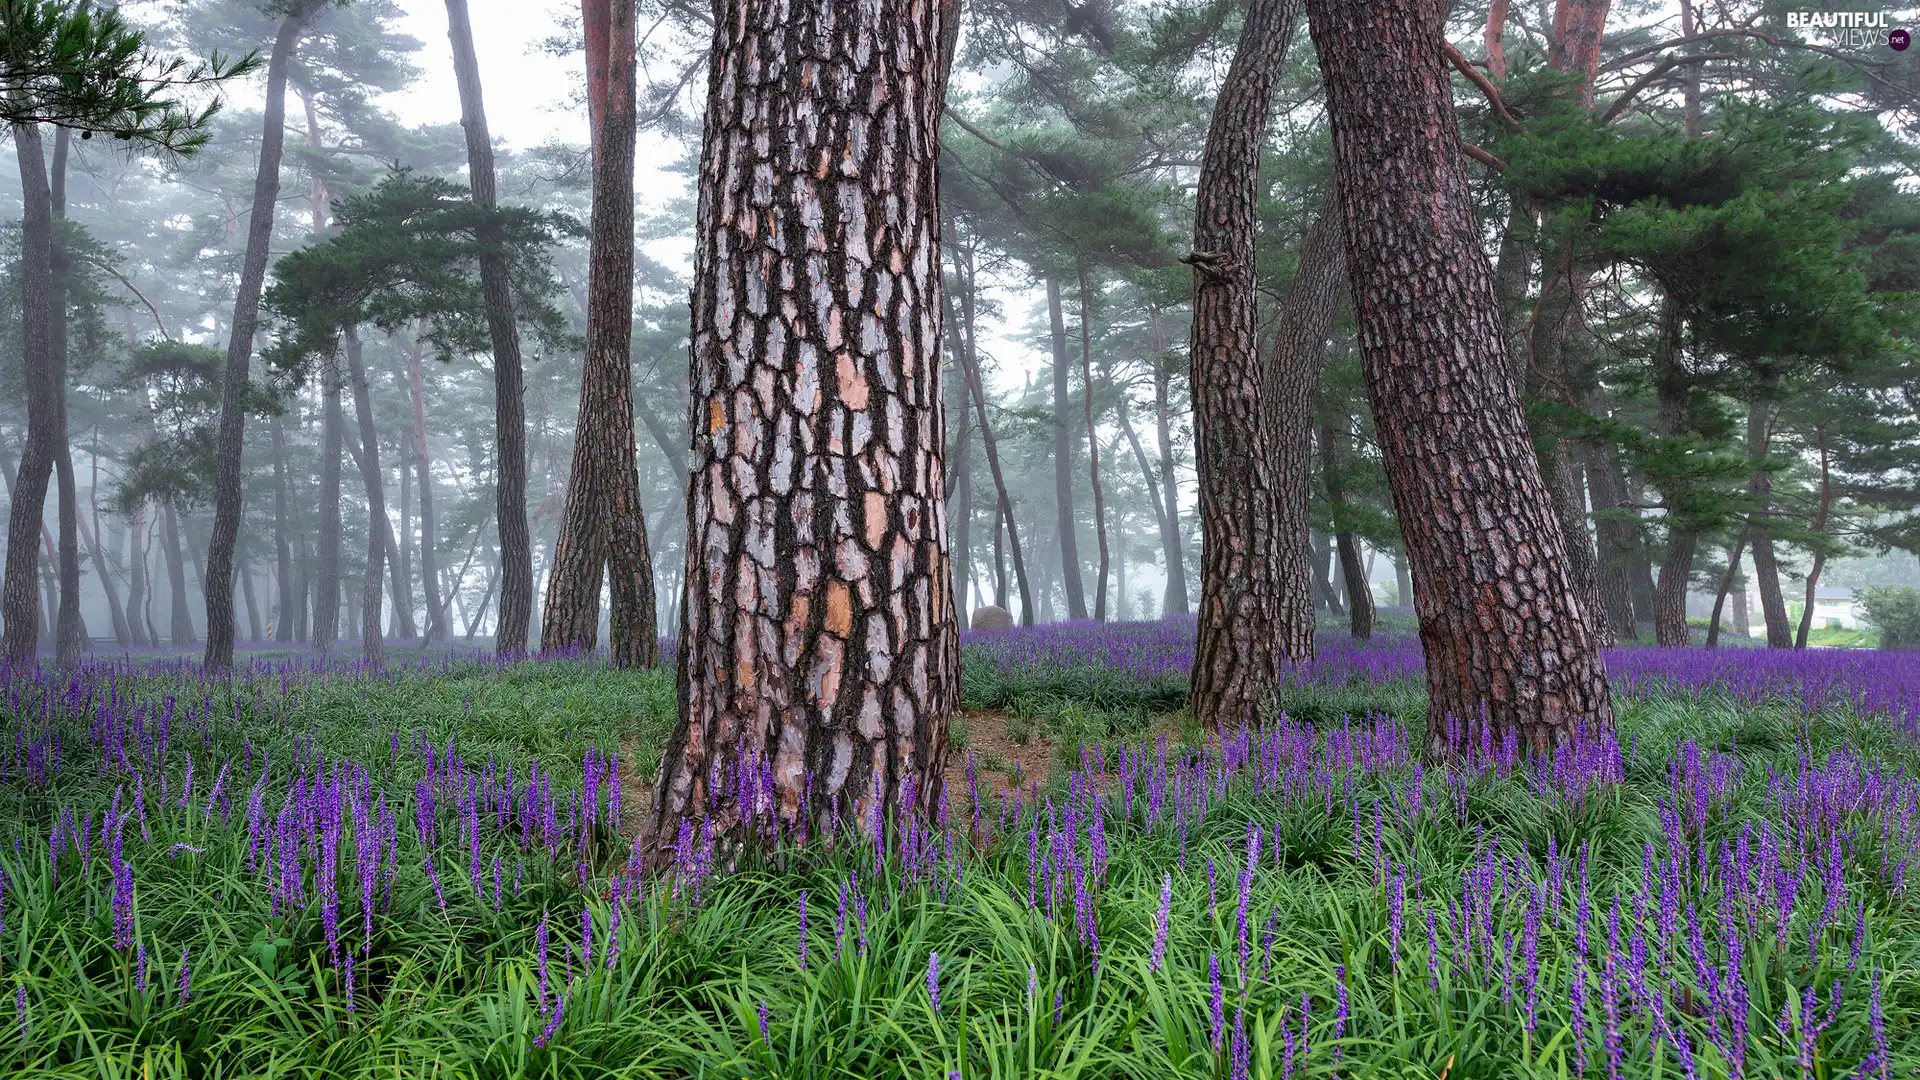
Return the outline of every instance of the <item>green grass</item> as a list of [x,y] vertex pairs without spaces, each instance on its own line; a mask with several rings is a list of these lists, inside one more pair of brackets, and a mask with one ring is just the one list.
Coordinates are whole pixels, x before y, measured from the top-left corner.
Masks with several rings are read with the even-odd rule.
[[[671,677],[577,664],[529,664],[381,680],[311,680],[283,698],[274,679],[209,688],[184,677],[132,680],[117,688],[147,701],[213,702],[208,724],[181,719],[163,767],[146,773],[147,836],[127,822],[138,940],[149,961],[143,990],[137,949],[115,948],[105,839],[48,874],[48,833],[62,809],[97,814],[133,793],[85,747],[91,707],[17,708],[7,734],[63,731],[65,764],[44,786],[11,775],[0,787],[0,867],[6,874],[0,990],[24,990],[26,1035],[0,1044],[19,1076],[236,1077],[1230,1077],[1232,1054],[1211,1047],[1210,954],[1222,960],[1228,1030],[1242,1008],[1253,1077],[1279,1077],[1304,994],[1312,1009],[1292,1076],[1572,1077],[1574,1027],[1566,986],[1574,952],[1571,919],[1553,919],[1540,936],[1544,988],[1531,1032],[1496,972],[1448,966],[1430,977],[1425,925],[1412,913],[1395,950],[1387,895],[1371,859],[1372,808],[1422,792],[1423,812],[1385,830],[1384,852],[1409,874],[1407,910],[1461,899],[1461,877],[1497,850],[1518,873],[1542,876],[1549,843],[1567,853],[1590,843],[1598,972],[1609,897],[1637,892],[1644,844],[1664,845],[1660,814],[1673,748],[1686,738],[1738,757],[1743,779],[1713,808],[1707,835],[1720,841],[1780,814],[1769,776],[1792,777],[1841,750],[1888,771],[1920,769],[1915,745],[1869,718],[1652,693],[1622,704],[1625,781],[1582,801],[1534,791],[1521,777],[1396,766],[1341,776],[1321,743],[1298,759],[1294,790],[1231,781],[1184,830],[1114,815],[1109,864],[1090,898],[1098,952],[1076,924],[1071,884],[1057,910],[1028,906],[1028,834],[1016,828],[916,879],[857,844],[789,853],[676,894],[662,883],[617,909],[607,896],[623,865],[625,839],[602,828],[550,860],[501,833],[483,836],[482,856],[520,886],[472,891],[456,813],[442,807],[437,844],[413,835],[414,786],[429,774],[413,739],[453,748],[471,769],[541,766],[558,792],[577,790],[586,749],[619,750],[649,770],[673,716]],[[1880,874],[1881,820],[1856,814],[1843,912],[1860,911],[1867,933],[1855,959],[1849,913],[1808,953],[1803,908],[1782,952],[1768,933],[1727,955],[1753,993],[1745,1076],[1799,1076],[1799,988],[1844,986],[1844,1008],[1817,1040],[1812,1077],[1846,1076],[1873,1045],[1867,987],[1879,980],[1897,1076],[1920,1067],[1920,912]],[[267,811],[281,805],[295,770],[316,778],[351,760],[391,799],[400,830],[391,896],[364,934],[357,893],[342,889],[343,942],[357,950],[355,1010],[346,1009],[344,972],[331,962],[318,903],[276,912],[264,875],[251,869],[240,789],[228,817],[203,809],[211,760],[275,760]],[[1179,707],[1185,694],[1079,671],[990,677],[968,670],[967,707],[1008,713],[1111,751]],[[1291,690],[1278,704],[1295,720],[1327,728],[1369,713],[1421,714],[1417,686]],[[1643,1014],[1622,1021],[1623,1076],[1682,1075]],[[1263,854],[1252,883],[1253,969],[1240,985],[1236,904],[1248,822],[1262,826]],[[546,1047],[534,940],[545,915],[550,984],[571,984],[563,1018]],[[576,959],[583,910],[602,944],[619,909],[617,961]],[[1603,1009],[1590,998],[1584,1031],[1590,1076],[1607,1076]],[[1731,1067],[1694,1017],[1686,1025],[1704,1077],[1727,1077]],[[1153,970],[1155,922],[1163,880],[1174,883],[1165,964]],[[842,887],[869,901],[864,950],[857,916],[836,944]],[[1687,893],[1707,913],[1710,948],[1725,942],[1709,877]],[[1334,1038],[1336,969],[1343,969],[1352,1013]],[[176,805],[189,756],[197,761],[196,797]],[[940,1008],[927,994],[929,954],[939,954]],[[799,964],[802,891],[809,900],[806,966]],[[186,1002],[176,994],[182,948],[192,969]],[[444,888],[443,908],[424,869],[430,857]]]

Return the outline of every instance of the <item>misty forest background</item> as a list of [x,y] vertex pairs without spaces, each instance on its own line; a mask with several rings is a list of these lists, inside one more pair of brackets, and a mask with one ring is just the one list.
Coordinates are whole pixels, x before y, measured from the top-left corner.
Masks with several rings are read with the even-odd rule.
[[[1920,380],[1902,345],[1920,276],[1913,54],[1832,43],[1820,29],[1782,30],[1790,3],[1613,3],[1581,123],[1548,2],[1453,3],[1446,27],[1461,59],[1454,83],[1482,226],[1534,434],[1565,521],[1573,519],[1619,640],[1755,636],[1778,645],[1872,640],[1801,624],[1813,588],[1919,585]],[[1194,192],[1211,109],[1240,28],[1237,5],[1199,0],[988,0],[966,3],[943,136],[949,509],[959,613],[998,604],[1020,622],[1147,619],[1190,612],[1201,584],[1188,359]],[[284,142],[245,450],[232,610],[241,641],[327,645],[360,637],[369,529],[385,548],[384,627],[389,638],[486,641],[499,620],[495,382],[481,301],[454,236],[469,161],[445,38],[412,36],[444,17],[439,0],[362,0],[316,8],[287,67]],[[83,625],[93,648],[196,647],[204,636],[223,368],[253,204],[263,118],[258,74],[231,83],[206,145],[190,157],[129,153],[112,139],[62,140],[51,164],[64,266],[66,444],[75,481]],[[574,453],[587,325],[592,158],[584,139],[585,83],[531,85],[526,73],[579,68],[579,12],[473,0],[472,20],[514,63],[477,70],[495,113],[521,118],[493,147],[500,203],[525,211],[512,227],[525,376],[526,492],[536,647]],[[688,295],[709,17],[704,4],[641,4],[640,158],[631,354],[638,474],[661,635],[677,630],[686,532]],[[1337,295],[1311,403],[1311,556],[1317,609],[1369,635],[1376,608],[1411,604],[1408,575],[1362,381],[1351,305]],[[1260,341],[1272,351],[1328,192],[1332,149],[1314,49],[1289,50],[1259,184]],[[121,4],[156,49],[176,55],[268,53],[280,20],[243,0]],[[0,462],[10,500],[28,426],[20,317],[20,174],[1,169]],[[405,244],[447,268],[326,356],[301,348],[302,335],[336,328],[342,283],[394,265]],[[40,648],[53,648],[59,491],[49,490],[40,560]]]

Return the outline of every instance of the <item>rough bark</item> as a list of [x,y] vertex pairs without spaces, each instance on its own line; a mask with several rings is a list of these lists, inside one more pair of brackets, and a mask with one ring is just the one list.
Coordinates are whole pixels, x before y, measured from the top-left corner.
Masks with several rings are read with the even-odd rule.
[[246,249],[242,261],[222,381],[212,533],[209,544],[206,590],[207,638],[203,664],[212,670],[231,667],[234,640],[232,570],[242,513],[244,432],[249,371],[259,302],[269,257],[284,140],[286,86],[289,67],[305,24],[323,0],[298,0],[280,23],[268,62],[262,140],[250,213]]
[[[369,667],[377,670],[384,664],[384,632],[381,598],[386,549],[392,541],[384,500],[384,476],[379,464],[379,450],[362,350],[357,334],[351,331],[346,335],[345,348],[358,428],[361,452],[357,457],[368,506],[367,553],[361,603],[363,659]],[[402,632],[411,637],[410,628]]]
[[1599,66],[1601,42],[1611,0],[1556,0],[1549,38],[1549,62],[1555,70],[1584,75],[1576,89],[1578,105],[1591,110],[1594,100],[1594,85]]
[[588,68],[605,67],[598,84],[606,96],[598,102],[585,354],[578,418],[562,520],[543,605],[541,647],[591,650],[597,643],[602,576],[610,572],[612,600],[609,649],[617,667],[651,667],[659,660],[652,564],[638,484],[630,358],[633,263],[633,184],[636,108],[633,0],[586,0],[582,10],[590,25],[600,19],[599,38],[608,55],[597,58],[589,48]]
[[1284,63],[1299,6],[1297,0],[1251,0],[1232,63],[1219,92],[1209,126],[1197,187],[1193,253],[1188,257],[1196,271],[1190,357],[1202,543],[1201,598],[1191,684],[1192,712],[1198,723],[1220,729],[1257,722],[1264,697],[1278,675],[1282,631],[1273,524],[1278,511],[1266,388],[1256,336],[1255,226],[1258,172],[1273,92]]
[[1060,284],[1057,275],[1049,273],[1045,278],[1052,351],[1053,441],[1053,469],[1055,482],[1056,538],[1069,619],[1082,620],[1088,618],[1077,540],[1075,496],[1073,477],[1073,444],[1069,421],[1070,412],[1069,367]]
[[1085,263],[1078,265],[1080,312],[1081,364],[1084,420],[1089,444],[1089,473],[1096,534],[1098,564],[1093,615],[1096,621],[1105,622],[1107,617],[1107,596],[1111,559],[1106,519],[1104,494],[1100,476],[1100,457],[1094,405],[1095,386],[1093,378],[1091,356],[1091,320],[1092,292]]
[[[507,264],[503,256],[491,255],[480,258],[480,273],[493,355],[495,402],[495,514],[499,529],[501,566],[495,652],[509,656],[525,654],[532,615],[533,581],[531,542],[526,509],[526,429],[520,344],[510,296]],[[496,200],[495,168],[466,0],[445,0],[468,155],[470,187],[475,204],[492,207]],[[498,239],[490,235],[479,236],[484,244]]]
[[60,439],[55,409],[60,391],[53,353],[52,218],[44,149],[38,125],[13,124],[12,128],[23,193],[21,281],[23,358],[28,397],[28,430],[11,496],[4,583],[0,590],[0,617],[4,618],[4,631],[0,633],[0,661],[17,666],[33,665],[43,615],[37,581],[39,549],[47,492]]
[[1497,735],[1511,732],[1539,754],[1572,738],[1576,730],[1611,729],[1613,716],[1604,662],[1566,567],[1566,543],[1532,453],[1459,147],[1438,0],[1307,0],[1310,25],[1325,77],[1365,376],[1392,495],[1409,554],[1429,687],[1428,751],[1437,757],[1450,754],[1449,725],[1483,718]]
[[1330,190],[1302,243],[1298,272],[1277,320],[1273,349],[1266,370],[1271,451],[1276,489],[1274,529],[1275,583],[1278,589],[1277,645],[1285,659],[1309,660],[1315,653],[1315,614],[1312,548],[1309,540],[1313,414],[1329,335],[1347,280],[1347,258],[1337,189]]
[[340,494],[344,431],[337,358],[329,355],[322,363],[322,445],[318,515],[317,569],[313,591],[311,641],[313,647],[323,652],[329,650],[338,636],[341,592],[341,555],[342,533]]
[[[709,72],[692,304],[691,386],[694,439],[678,672],[681,712],[662,759],[651,818],[654,858],[663,860],[682,820],[708,823],[726,848],[798,830],[817,836],[850,819],[868,830],[894,816],[930,817],[941,800],[949,715],[959,692],[959,655],[947,551],[940,356],[939,121],[947,78],[940,42],[952,0],[882,0],[858,7],[821,0],[728,0],[717,8]],[[733,778],[765,764],[772,777],[771,806]]]

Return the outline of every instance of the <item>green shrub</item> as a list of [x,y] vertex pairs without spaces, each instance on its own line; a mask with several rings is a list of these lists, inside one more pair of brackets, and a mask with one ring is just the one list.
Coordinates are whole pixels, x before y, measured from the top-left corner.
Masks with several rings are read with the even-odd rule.
[[1865,617],[1880,631],[1880,647],[1884,649],[1909,649],[1920,648],[1920,589],[1902,586],[1865,589],[1861,596]]

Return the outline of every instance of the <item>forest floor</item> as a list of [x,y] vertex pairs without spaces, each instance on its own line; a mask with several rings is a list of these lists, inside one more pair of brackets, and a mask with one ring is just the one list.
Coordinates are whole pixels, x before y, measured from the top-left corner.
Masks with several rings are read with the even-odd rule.
[[544,1076],[1019,1077],[1564,1076],[1909,1076],[1920,1049],[1920,664],[1894,653],[1626,648],[1608,654],[1620,704],[1618,734],[1592,732],[1548,763],[1469,736],[1455,765],[1429,769],[1412,753],[1425,722],[1418,647],[1402,633],[1357,645],[1325,632],[1320,659],[1296,669],[1265,728],[1202,736],[1183,717],[1191,622],[1056,626],[968,637],[947,784],[954,830],[783,851],[724,872],[696,839],[664,879],[633,874],[627,852],[675,709],[670,671],[618,672],[590,660],[516,663],[400,653],[381,675],[295,653],[256,656],[234,680],[207,680],[187,660],[100,657],[80,671],[9,676],[0,757],[0,989],[14,992],[15,1020],[0,1049],[19,1075],[120,1076]]

